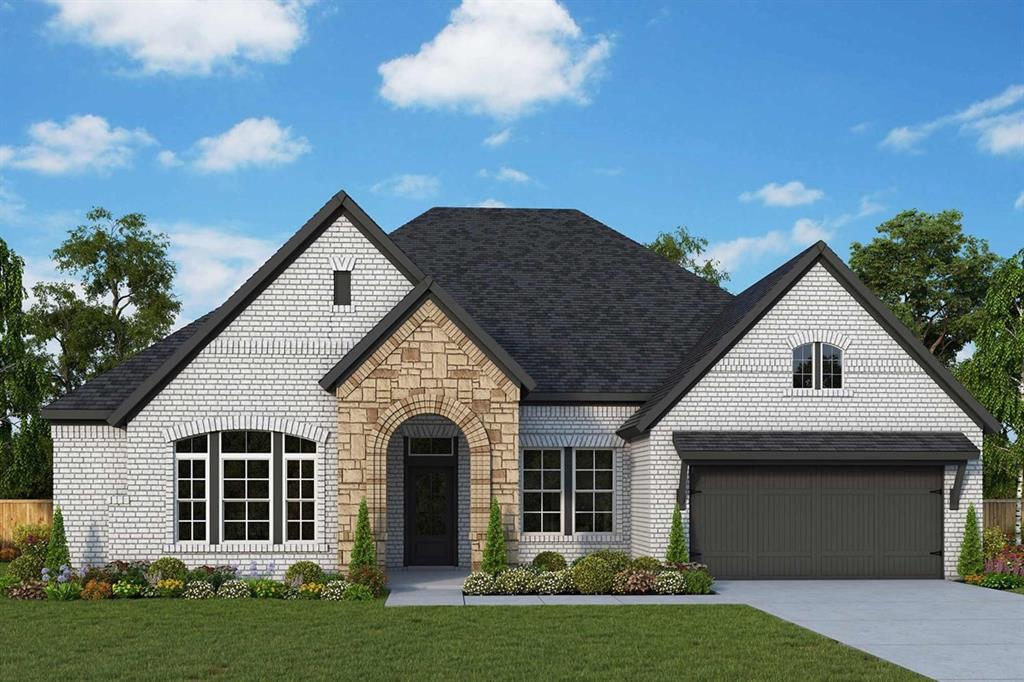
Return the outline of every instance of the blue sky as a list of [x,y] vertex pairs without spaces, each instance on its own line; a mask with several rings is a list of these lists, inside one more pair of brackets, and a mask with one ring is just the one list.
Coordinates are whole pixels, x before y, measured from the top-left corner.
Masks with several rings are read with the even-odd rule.
[[29,280],[54,277],[48,254],[93,204],[121,213],[139,211],[171,236],[186,321],[218,303],[338,189],[344,188],[388,231],[436,204],[578,208],[642,242],[680,223],[706,238],[734,276],[728,288],[741,289],[820,236],[846,258],[850,241],[870,239],[877,224],[901,209],[962,209],[966,228],[1006,256],[1024,245],[1024,3],[648,3],[540,2],[519,4],[254,2],[244,4],[0,2],[0,232],[28,261]]

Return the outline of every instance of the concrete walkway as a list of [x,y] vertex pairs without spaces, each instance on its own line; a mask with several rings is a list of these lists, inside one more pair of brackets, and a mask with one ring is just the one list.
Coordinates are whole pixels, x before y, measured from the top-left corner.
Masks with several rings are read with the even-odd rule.
[[416,567],[411,568],[387,570],[390,592],[385,605],[389,607],[396,606],[463,606],[462,584],[470,571],[451,567]]

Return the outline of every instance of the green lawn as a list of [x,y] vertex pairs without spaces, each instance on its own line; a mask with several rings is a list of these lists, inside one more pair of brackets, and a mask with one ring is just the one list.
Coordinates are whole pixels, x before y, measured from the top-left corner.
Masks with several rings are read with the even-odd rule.
[[566,607],[438,607],[385,609],[381,603],[253,601],[242,602],[165,600],[86,602],[17,602],[0,599],[0,618],[7,636],[2,656],[4,676],[22,679],[239,679],[354,678],[363,679],[661,679],[680,678],[749,679],[921,679],[908,671],[748,607],[735,605]]

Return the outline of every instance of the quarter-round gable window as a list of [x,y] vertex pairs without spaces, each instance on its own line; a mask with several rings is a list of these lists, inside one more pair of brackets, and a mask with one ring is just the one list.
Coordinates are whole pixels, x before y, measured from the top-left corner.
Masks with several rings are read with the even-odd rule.
[[807,389],[840,389],[843,385],[843,349],[832,344],[820,342],[813,342],[800,345],[792,350],[792,388]]

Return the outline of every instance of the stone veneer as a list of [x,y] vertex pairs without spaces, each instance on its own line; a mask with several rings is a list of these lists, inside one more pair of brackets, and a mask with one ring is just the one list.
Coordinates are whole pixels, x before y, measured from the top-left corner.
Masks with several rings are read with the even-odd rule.
[[518,542],[518,465],[519,389],[432,300],[427,298],[338,388],[338,557],[340,566],[348,566],[360,499],[367,498],[381,565],[388,565],[389,527],[387,516],[388,445],[393,434],[407,419],[432,413],[452,421],[462,432],[468,445],[470,480],[469,537],[472,566],[477,567],[481,561],[492,495],[501,504],[511,560],[515,560]]

